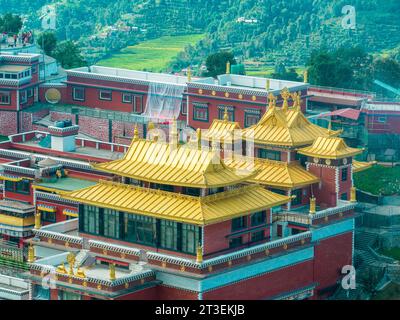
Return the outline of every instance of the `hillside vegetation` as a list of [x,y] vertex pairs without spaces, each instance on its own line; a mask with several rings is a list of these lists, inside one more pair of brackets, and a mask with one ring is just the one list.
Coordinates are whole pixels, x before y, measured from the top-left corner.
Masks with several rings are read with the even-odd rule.
[[208,54],[221,50],[228,50],[233,52],[237,58],[253,68],[256,74],[259,67],[268,68],[281,62],[288,66],[303,66],[313,50],[324,48],[332,49],[344,46],[360,45],[369,52],[379,52],[384,51],[399,57],[397,48],[400,44],[400,2],[396,0],[353,0],[350,4],[356,8],[356,29],[343,29],[342,24],[343,17],[342,8],[349,4],[347,0],[160,0],[56,0],[52,1],[0,0],[0,13],[11,11],[21,13],[27,16],[26,26],[39,30],[40,24],[39,19],[41,6],[46,3],[55,5],[57,12],[57,35],[60,40],[69,39],[77,42],[90,62],[95,62],[125,47],[134,45],[140,42],[165,36],[195,34],[203,33],[207,36],[195,45],[188,46],[172,64],[175,68],[203,62]]

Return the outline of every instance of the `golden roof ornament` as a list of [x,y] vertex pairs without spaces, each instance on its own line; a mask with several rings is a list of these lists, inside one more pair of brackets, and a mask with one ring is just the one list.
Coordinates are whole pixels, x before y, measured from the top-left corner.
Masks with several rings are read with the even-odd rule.
[[78,268],[76,275],[77,277],[82,278],[86,278],[86,276],[84,270],[80,268]]
[[134,135],[133,139],[134,141],[138,141],[139,139],[139,134],[137,125],[135,125],[134,131]]
[[230,61],[227,61],[226,66],[226,74],[230,74],[231,72],[231,65]]
[[226,122],[230,121],[229,120],[228,108],[226,107],[225,107],[223,116],[223,120]]
[[67,261],[69,265],[69,275],[73,275],[74,274],[73,269],[75,262],[75,255],[73,253],[69,253],[67,256]]
[[200,244],[197,246],[196,255],[196,262],[198,263],[202,263],[203,261],[203,249],[201,245]]
[[27,262],[29,263],[33,263],[35,260],[35,250],[33,245],[31,244],[30,243],[28,250],[28,257]]
[[297,109],[298,107],[298,93],[295,92],[291,94],[291,95],[293,102],[293,109]]
[[34,230],[35,228],[37,230],[41,228],[41,214],[39,210],[37,210],[35,216],[35,223]]
[[116,280],[116,277],[115,264],[111,263],[109,265],[109,270],[110,280],[112,281]]
[[155,126],[153,122],[151,121],[149,121],[148,124],[147,129],[148,131],[156,129],[155,128]]
[[283,99],[283,104],[282,109],[283,111],[287,111],[288,109],[288,100],[290,97],[290,93],[288,89],[288,88],[285,87],[281,92],[281,95]]
[[66,268],[64,263],[61,264],[61,265],[57,267],[56,272],[64,274],[68,273],[67,272]]

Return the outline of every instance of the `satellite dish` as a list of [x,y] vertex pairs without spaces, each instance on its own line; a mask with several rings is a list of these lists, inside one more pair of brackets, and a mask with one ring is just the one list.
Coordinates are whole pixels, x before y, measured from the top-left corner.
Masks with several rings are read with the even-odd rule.
[[47,102],[53,104],[57,104],[61,99],[61,92],[57,89],[53,88],[49,88],[45,93],[45,97]]

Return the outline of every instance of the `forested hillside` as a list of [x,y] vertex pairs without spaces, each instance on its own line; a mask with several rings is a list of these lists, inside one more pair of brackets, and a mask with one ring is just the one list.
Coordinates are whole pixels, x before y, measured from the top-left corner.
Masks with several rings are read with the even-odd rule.
[[344,16],[341,9],[350,3],[346,0],[161,0],[56,0],[52,1],[38,0],[0,0],[0,14],[11,11],[27,15],[27,25],[35,29],[39,29],[39,10],[43,4],[55,4],[57,12],[57,35],[60,40],[67,39],[78,41],[85,55],[94,57],[110,53],[131,44],[165,35],[205,33],[206,37],[194,47],[187,48],[186,52],[180,55],[175,64],[179,67],[189,63],[202,62],[208,54],[220,50],[231,50],[240,60],[268,64],[303,65],[313,49],[360,45],[370,52],[378,52],[395,48],[400,44],[400,0],[353,0],[350,4],[356,8],[356,29],[343,29],[341,22]]

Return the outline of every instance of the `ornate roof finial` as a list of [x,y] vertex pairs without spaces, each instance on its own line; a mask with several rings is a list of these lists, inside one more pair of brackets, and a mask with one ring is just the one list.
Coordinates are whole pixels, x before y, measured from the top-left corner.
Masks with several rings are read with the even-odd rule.
[[35,260],[35,250],[33,245],[31,244],[30,243],[28,250],[28,260],[27,258],[28,263],[33,263]]
[[330,136],[332,133],[332,121],[330,118],[328,126],[328,135]]
[[229,60],[228,60],[226,64],[226,74],[230,74],[231,72],[231,64]]
[[269,110],[275,109],[276,105],[276,98],[273,93],[270,93],[269,96]]
[[224,121],[228,122],[229,120],[228,108],[226,106],[224,110],[223,119]]
[[111,263],[109,265],[109,272],[110,280],[112,281],[116,280],[115,264]]
[[34,218],[35,222],[34,229],[35,229],[37,230],[41,228],[41,214],[39,210],[37,210],[35,216],[35,220]]
[[134,131],[134,135],[133,139],[134,141],[138,141],[139,139],[139,134],[137,125],[135,125]]
[[197,246],[196,255],[196,262],[198,263],[202,263],[203,261],[203,249],[201,245],[200,244]]
[[290,93],[288,89],[288,88],[285,87],[281,92],[281,95],[283,99],[283,104],[282,109],[283,111],[287,111],[288,109],[288,100],[290,97]]
[[187,69],[187,82],[191,82],[192,77],[191,72],[191,68],[190,65]]
[[155,129],[155,126],[153,122],[151,121],[148,122],[147,130],[149,131]]

